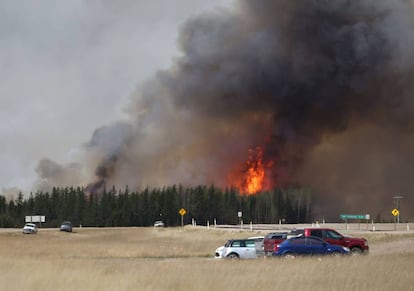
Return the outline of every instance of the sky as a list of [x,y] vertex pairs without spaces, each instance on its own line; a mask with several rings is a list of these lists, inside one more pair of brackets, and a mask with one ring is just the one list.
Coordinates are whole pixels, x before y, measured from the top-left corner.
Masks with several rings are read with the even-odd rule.
[[88,140],[96,128],[122,118],[130,96],[137,87],[158,70],[168,68],[178,52],[177,38],[180,25],[193,16],[232,5],[231,0],[163,0],[141,1],[76,1],[0,1],[0,8],[0,117],[0,191],[6,193],[14,188],[30,192],[37,176],[35,170],[38,161],[46,157],[60,163],[68,163],[77,147]]

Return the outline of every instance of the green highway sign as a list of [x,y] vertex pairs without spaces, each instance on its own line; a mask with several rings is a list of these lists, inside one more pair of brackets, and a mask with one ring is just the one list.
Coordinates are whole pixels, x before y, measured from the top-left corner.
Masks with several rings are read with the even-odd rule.
[[370,219],[370,215],[368,214],[361,215],[353,214],[340,214],[339,218],[343,220],[352,219]]

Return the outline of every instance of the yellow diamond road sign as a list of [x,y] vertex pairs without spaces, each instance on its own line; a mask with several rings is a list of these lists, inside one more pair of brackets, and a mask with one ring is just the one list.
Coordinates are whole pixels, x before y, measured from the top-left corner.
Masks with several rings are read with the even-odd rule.
[[182,217],[183,216],[186,214],[186,210],[183,208],[182,207],[179,211],[179,213]]
[[399,214],[399,210],[395,208],[394,208],[391,213],[394,215],[392,216],[397,216]]

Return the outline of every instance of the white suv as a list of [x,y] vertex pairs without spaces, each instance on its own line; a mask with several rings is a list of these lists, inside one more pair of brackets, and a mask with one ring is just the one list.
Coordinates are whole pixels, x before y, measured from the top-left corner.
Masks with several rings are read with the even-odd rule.
[[246,259],[252,259],[257,258],[255,242],[255,239],[237,239],[233,240],[229,240],[225,245],[220,247],[216,249],[215,254],[215,258]]
[[36,224],[32,223],[26,223],[24,227],[23,228],[23,234],[36,234],[38,230],[37,231],[37,227]]

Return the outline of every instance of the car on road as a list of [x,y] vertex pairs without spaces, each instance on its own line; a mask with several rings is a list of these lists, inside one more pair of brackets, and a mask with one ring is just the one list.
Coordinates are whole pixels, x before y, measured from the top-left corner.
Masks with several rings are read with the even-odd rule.
[[154,227],[165,227],[165,225],[163,221],[155,221],[154,223]]
[[62,223],[60,227],[60,231],[71,232],[72,232],[72,223],[69,221],[66,221],[62,222]]
[[33,223],[26,223],[23,228],[22,230],[23,234],[36,234],[38,231],[37,225]]
[[344,255],[350,254],[350,249],[346,247],[342,246],[336,245],[331,244],[317,237],[310,237],[301,236],[289,238],[278,244],[275,250],[272,255],[275,256],[291,257],[309,255],[331,255],[335,256]]
[[227,241],[225,245],[220,247],[216,249],[215,254],[215,258],[241,259],[254,259],[258,257],[256,251],[256,237],[251,239],[232,239]]

